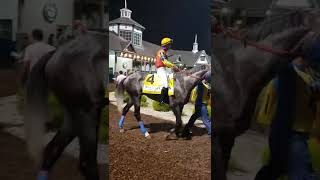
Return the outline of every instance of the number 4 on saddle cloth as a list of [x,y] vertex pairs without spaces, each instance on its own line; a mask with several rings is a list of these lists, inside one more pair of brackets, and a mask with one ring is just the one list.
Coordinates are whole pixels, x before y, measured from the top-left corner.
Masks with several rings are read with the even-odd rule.
[[[143,85],[143,93],[146,94],[161,94],[162,86],[163,88],[162,82],[160,78],[157,74],[148,74],[145,79]],[[173,74],[169,74],[168,81],[168,94],[169,96],[173,96],[174,94],[174,81]]]

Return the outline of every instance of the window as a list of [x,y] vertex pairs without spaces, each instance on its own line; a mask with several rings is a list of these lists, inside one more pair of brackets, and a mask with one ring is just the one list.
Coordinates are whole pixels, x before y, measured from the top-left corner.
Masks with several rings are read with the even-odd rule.
[[0,38],[3,39],[11,40],[12,38],[12,21],[10,20],[0,20]]
[[206,59],[206,57],[204,56],[200,56],[200,61],[205,61]]
[[120,36],[128,41],[131,41],[132,39],[132,33],[133,32],[129,31],[120,30]]
[[134,33],[133,39],[133,43],[134,45],[141,46],[142,39],[142,35],[138,33]]

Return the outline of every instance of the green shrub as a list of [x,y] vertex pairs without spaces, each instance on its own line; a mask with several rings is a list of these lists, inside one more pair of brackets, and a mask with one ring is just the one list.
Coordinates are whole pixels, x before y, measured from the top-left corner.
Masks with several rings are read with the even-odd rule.
[[146,107],[150,104],[147,102],[147,97],[144,95],[142,95],[141,98],[141,105],[142,107]]
[[147,97],[144,95],[142,95],[141,98],[141,102],[147,102]]
[[124,97],[123,101],[124,103],[128,103],[130,99],[130,98],[127,92],[124,92]]
[[[147,97],[144,95],[142,95],[141,98],[141,107],[147,107],[149,105],[147,101]],[[128,103],[130,98],[130,97],[127,92],[124,93],[124,97],[123,101],[124,103]]]
[[62,109],[61,105],[56,98],[52,93],[50,93],[48,99],[49,112],[51,113],[52,117],[52,121],[50,122],[48,127],[50,131],[54,131],[58,129],[62,126],[64,120],[64,116],[63,107]]
[[152,106],[155,111],[166,112],[170,111],[171,110],[169,105],[165,104],[161,104],[157,101],[153,101]]

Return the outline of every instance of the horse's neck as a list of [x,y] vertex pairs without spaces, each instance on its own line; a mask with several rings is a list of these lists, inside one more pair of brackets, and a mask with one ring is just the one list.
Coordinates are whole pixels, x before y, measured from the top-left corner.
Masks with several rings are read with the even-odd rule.
[[193,73],[185,78],[184,79],[185,83],[184,81],[185,88],[186,90],[191,92],[192,89],[196,86],[198,82],[202,80],[204,75],[205,75],[206,72],[207,74],[207,70],[201,70],[201,71]]
[[[219,49],[214,49],[219,52],[217,56],[217,65],[213,67],[215,69],[213,79],[214,84],[213,89],[213,93],[216,94],[215,101],[220,106],[225,106],[223,107],[218,107],[216,111],[224,111],[223,108],[227,109],[232,116],[239,118],[243,116],[243,113],[247,112],[247,114],[253,113],[252,108],[249,104],[254,104],[259,93],[267,82],[271,80],[282,67],[289,63],[289,58],[283,59],[270,53],[266,53],[254,47],[247,47],[245,48],[240,46],[235,49],[227,49],[225,45],[221,45]],[[277,43],[273,43],[272,38],[268,39],[269,43],[276,44],[278,49],[287,49],[289,48],[288,44],[294,44],[298,38],[290,39],[288,38],[293,36],[295,32],[290,33],[281,37],[287,37],[287,39],[283,39],[283,42],[277,40]],[[224,113],[220,114],[218,113],[219,118],[226,118]],[[266,44],[267,40],[263,42],[257,42],[260,44]]]
[[175,96],[180,98],[176,98],[178,103],[184,104],[188,102],[190,95],[192,90],[196,85],[202,78],[202,76],[206,73],[202,71],[194,73],[187,75],[189,74],[182,73],[176,76],[175,82],[175,86],[176,90],[175,91]]

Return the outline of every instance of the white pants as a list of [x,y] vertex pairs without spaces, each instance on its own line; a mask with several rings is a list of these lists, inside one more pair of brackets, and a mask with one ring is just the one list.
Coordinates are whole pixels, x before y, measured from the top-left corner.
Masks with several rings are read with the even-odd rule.
[[162,84],[164,88],[168,88],[168,81],[166,69],[167,68],[161,67],[157,69],[157,74],[160,78],[162,82]]

